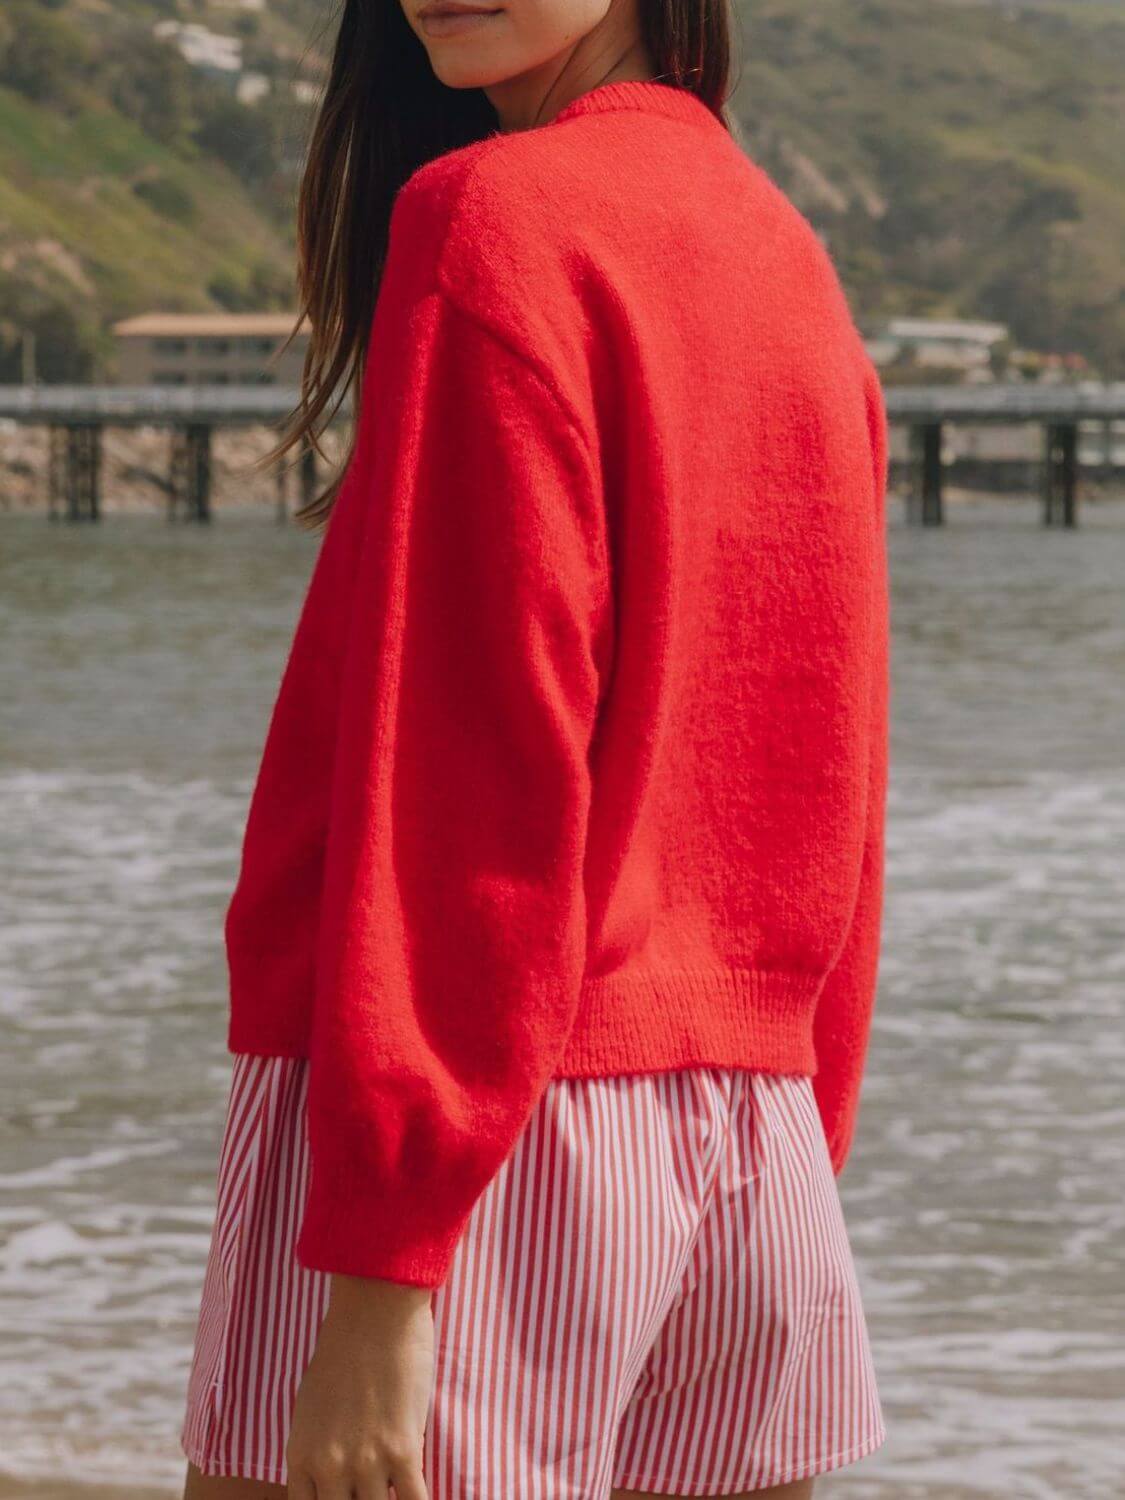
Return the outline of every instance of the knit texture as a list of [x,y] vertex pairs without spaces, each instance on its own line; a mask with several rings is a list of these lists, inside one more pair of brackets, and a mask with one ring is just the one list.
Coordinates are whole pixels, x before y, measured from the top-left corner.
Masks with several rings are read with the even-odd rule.
[[319,550],[271,718],[226,921],[233,1052],[309,1057],[312,1179],[297,1255],[309,1267],[438,1287],[473,1205],[512,1149],[549,1079],[712,1065],[811,1074],[836,1172],[851,1148],[875,992],[881,920],[889,674],[885,528],[886,422],[880,387],[829,257],[809,223],[694,95],[649,81],[601,84],[538,128],[494,134],[423,165],[396,195],[361,400],[356,449]]

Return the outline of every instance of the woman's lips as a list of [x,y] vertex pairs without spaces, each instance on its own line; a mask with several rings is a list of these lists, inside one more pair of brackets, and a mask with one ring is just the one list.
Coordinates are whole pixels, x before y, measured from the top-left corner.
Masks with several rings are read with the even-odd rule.
[[474,31],[483,27],[486,23],[501,12],[497,9],[474,9],[463,7],[428,7],[418,13],[425,34],[437,37],[451,36]]

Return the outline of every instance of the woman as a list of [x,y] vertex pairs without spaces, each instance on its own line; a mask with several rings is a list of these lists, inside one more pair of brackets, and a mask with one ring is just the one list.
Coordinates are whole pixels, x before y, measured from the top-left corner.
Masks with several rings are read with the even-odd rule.
[[836,1182],[852,1141],[875,988],[881,911],[888,691],[884,413],[878,383],[828,256],[808,223],[730,137],[727,16],[707,0],[505,0],[470,13],[414,0],[349,0],[302,190],[300,274],[313,340],[292,441],[315,439],[338,388],[359,390],[354,445],[340,483],[306,514],[329,518],[271,720],[226,923],[234,1077],[183,1441],[191,1500],[287,1492],[304,1500],[541,1500],[635,1494],[808,1496],[815,1475],[873,1452],[886,1437]]

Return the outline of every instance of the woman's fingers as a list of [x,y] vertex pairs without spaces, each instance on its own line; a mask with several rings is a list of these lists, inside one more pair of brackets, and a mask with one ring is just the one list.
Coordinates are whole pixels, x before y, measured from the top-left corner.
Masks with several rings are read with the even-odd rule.
[[350,1470],[341,1457],[333,1454],[319,1454],[305,1459],[291,1454],[287,1459],[289,1478],[289,1500],[352,1500],[354,1488]]
[[311,1477],[302,1472],[295,1472],[290,1463],[288,1467],[287,1500],[317,1500],[316,1491]]
[[354,1465],[349,1493],[353,1500],[390,1500],[390,1476],[385,1464],[374,1459],[361,1459]]
[[347,1458],[340,1455],[320,1454],[304,1460],[291,1455],[287,1460],[289,1472],[287,1500],[390,1500],[392,1489],[398,1500],[429,1500],[420,1461],[415,1459],[380,1457],[369,1451]]
[[[390,1481],[398,1500],[428,1500],[428,1494],[421,1468],[418,1464],[399,1466],[391,1472]],[[380,1492],[378,1500],[384,1500],[384,1495]],[[367,1500],[367,1496],[363,1495],[363,1500]],[[377,1499],[373,1494],[372,1500]]]
[[[332,1465],[313,1470],[311,1474],[312,1487],[309,1492],[310,1500],[315,1496],[315,1500],[352,1500],[357,1491],[353,1481],[348,1472],[343,1466]],[[386,1489],[378,1500],[385,1500]]]
[[359,1460],[351,1464],[315,1462],[308,1468],[290,1469],[288,1500],[390,1500],[392,1493],[400,1500],[430,1500],[420,1465],[414,1462],[398,1464],[392,1472],[384,1463],[372,1460]]

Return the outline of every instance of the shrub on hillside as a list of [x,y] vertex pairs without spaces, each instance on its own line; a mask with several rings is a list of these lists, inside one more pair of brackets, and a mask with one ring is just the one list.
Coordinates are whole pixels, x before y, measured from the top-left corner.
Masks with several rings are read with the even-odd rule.
[[0,30],[0,85],[5,85],[37,103],[69,108],[76,102],[92,59],[90,50],[81,32],[63,15],[57,14],[30,0],[9,0],[3,13],[3,26]]

